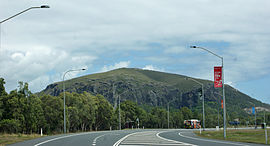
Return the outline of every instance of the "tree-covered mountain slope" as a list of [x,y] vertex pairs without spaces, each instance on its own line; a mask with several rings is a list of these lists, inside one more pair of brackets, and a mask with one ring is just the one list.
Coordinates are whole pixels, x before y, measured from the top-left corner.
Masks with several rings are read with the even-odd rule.
[[[68,92],[73,92],[82,93],[85,91],[94,95],[101,94],[115,107],[117,103],[118,96],[121,96],[121,101],[128,100],[134,101],[140,105],[159,106],[166,107],[169,102],[171,107],[180,108],[185,106],[191,109],[201,109],[202,103],[198,95],[201,89],[200,85],[191,80],[187,80],[187,76],[161,72],[131,68],[122,68],[107,72],[88,75],[65,81],[65,90]],[[225,86],[226,103],[227,111],[233,115],[245,115],[247,110],[253,106],[262,107],[267,110],[270,109],[270,105],[261,102],[235,89],[228,85]],[[199,79],[194,79],[204,84],[206,109],[210,113],[214,113],[218,110],[221,111],[220,107],[222,88],[214,88],[214,85],[212,81]],[[58,82],[47,86],[45,90],[42,91],[38,94],[49,94],[57,97],[63,90],[63,82]]]

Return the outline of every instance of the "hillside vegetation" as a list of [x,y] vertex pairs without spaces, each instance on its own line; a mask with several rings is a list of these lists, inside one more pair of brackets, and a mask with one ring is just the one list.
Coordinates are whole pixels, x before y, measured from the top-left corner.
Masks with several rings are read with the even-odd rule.
[[[185,119],[197,119],[202,120],[202,101],[199,95],[201,88],[198,84],[191,80],[187,80],[185,76],[160,72],[137,69],[129,69],[123,68],[107,72],[85,76],[65,81],[66,89],[66,102],[65,106],[66,110],[67,131],[72,132],[98,130],[119,129],[118,122],[119,107],[117,106],[119,97],[121,97],[121,128],[128,128],[135,127],[138,123],[137,119],[139,119],[140,127],[151,128],[183,128]],[[4,86],[5,82],[3,78],[0,78],[0,131],[6,133],[40,133],[41,127],[44,134],[63,133],[63,82],[60,82],[48,85],[46,89],[37,94],[32,94],[28,87],[28,83],[19,82],[19,88],[7,93]],[[229,86],[226,86],[227,122],[238,120],[243,126],[247,123],[253,125],[254,121],[254,116],[245,111],[254,105],[260,109],[269,109],[269,105],[256,100],[240,92]],[[220,106],[221,95],[219,95],[222,89],[215,89],[212,81],[197,79],[196,80],[203,83],[205,88],[205,127],[223,126],[222,118],[223,112]],[[257,124],[263,123],[263,112],[257,111]],[[168,127],[167,118],[167,107],[170,111],[170,119]],[[270,117],[269,111],[266,114],[266,120],[269,125]]]
[[[187,107],[193,111],[201,112],[202,106],[202,102],[197,94],[202,89],[200,85],[191,80],[186,80],[187,76],[154,71],[131,68],[122,68],[103,73],[93,74],[65,81],[66,91],[71,92],[83,93],[85,91],[95,95],[100,94],[104,96],[115,108],[117,104],[118,95],[120,95],[122,101],[131,100],[139,105],[167,107],[168,102],[174,109],[179,109],[182,107]],[[270,110],[270,106],[259,101],[227,85],[225,87],[226,103],[228,114],[228,116],[231,120],[236,119],[243,119],[249,115],[244,109],[248,109],[255,105],[257,107],[263,107]],[[204,84],[205,92],[206,114],[213,115],[217,114],[219,110],[221,116],[223,111],[220,107],[222,88],[214,88],[213,82],[208,80],[196,79],[198,81]],[[46,89],[38,94],[48,94],[54,96],[58,96],[63,90],[63,82],[60,82],[49,85]]]
[[[66,92],[66,102],[65,106],[66,112],[66,126],[67,132],[75,132],[99,130],[119,129],[119,121],[121,124],[121,129],[126,128],[134,128],[140,124],[140,128],[183,128],[184,126],[183,119],[197,118],[201,118],[197,112],[193,112],[186,107],[179,109],[173,109],[170,113],[170,127],[167,124],[167,110],[161,107],[154,107],[146,105],[142,107],[131,101],[130,100],[122,101],[120,107],[121,109],[119,113],[119,107],[113,109],[112,105],[101,95],[97,95],[95,96],[86,92],[79,94],[75,92],[71,93]],[[5,83],[3,78],[0,78],[0,134],[5,135],[5,133],[12,133],[25,134],[40,133],[42,128],[44,134],[53,134],[62,133],[64,128],[63,125],[63,95],[62,93],[58,96],[45,95],[45,94],[37,96],[36,94],[32,94],[28,87],[28,83],[19,82],[19,88],[12,91],[8,94],[5,90],[4,85]],[[121,117],[121,121],[118,118],[120,112]],[[214,124],[212,123],[208,123],[208,127]],[[5,143],[4,141],[0,141],[0,144]]]

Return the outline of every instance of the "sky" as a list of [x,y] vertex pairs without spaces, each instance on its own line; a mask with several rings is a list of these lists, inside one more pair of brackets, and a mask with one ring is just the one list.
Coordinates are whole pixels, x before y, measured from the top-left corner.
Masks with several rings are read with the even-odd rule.
[[221,59],[203,50],[188,47],[194,45],[208,49],[224,58],[224,65],[225,83],[258,100],[270,104],[269,81],[270,83],[270,4],[270,0],[228,0],[224,1],[210,0],[190,0],[186,1],[178,0],[78,0],[74,1],[54,0],[0,0],[0,21],[5,19],[33,6],[49,5],[50,9],[32,9],[1,24],[0,71],[0,77],[5,78],[5,86],[8,93],[18,87],[18,81],[28,82],[31,92],[38,92],[46,88],[46,86],[55,82],[61,81],[65,72],[71,69],[87,68],[87,71],[69,72],[64,79],[69,79],[90,74],[103,72],[122,67],[147,69],[179,74],[202,79],[213,80],[213,66],[221,66]]

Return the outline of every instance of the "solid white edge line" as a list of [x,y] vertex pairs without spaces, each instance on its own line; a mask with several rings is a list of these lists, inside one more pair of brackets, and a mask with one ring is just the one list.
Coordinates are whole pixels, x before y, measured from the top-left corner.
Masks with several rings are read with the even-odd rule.
[[38,146],[44,144],[44,143],[48,143],[48,142],[56,140],[65,138],[75,136],[82,135],[91,134],[91,132],[86,132],[88,133],[83,133],[70,135],[59,137],[47,140],[40,143],[34,145],[34,146]]
[[204,139],[197,138],[186,136],[181,134],[181,132],[179,132],[179,136],[187,138],[192,139],[203,141],[212,142],[226,144],[238,145],[243,146],[250,146],[246,144],[233,143],[220,141],[219,141]]
[[177,141],[169,139],[164,138],[158,135],[165,132],[169,132],[167,131],[163,131],[158,133],[157,132],[156,136],[161,139],[168,141],[174,142],[179,144],[180,142],[182,145],[186,145],[197,146],[197,145],[186,143],[179,141]]

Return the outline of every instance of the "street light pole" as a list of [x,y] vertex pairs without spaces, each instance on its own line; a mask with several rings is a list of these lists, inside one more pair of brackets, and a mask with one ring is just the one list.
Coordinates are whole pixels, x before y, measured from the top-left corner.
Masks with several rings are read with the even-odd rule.
[[203,113],[203,131],[205,131],[205,114],[204,101],[204,87],[203,83],[200,82],[192,78],[186,78],[187,80],[191,80],[201,85],[202,91],[202,99]]
[[167,113],[168,118],[167,116],[168,122],[168,130],[169,128],[169,103],[167,104],[168,114]]
[[206,49],[206,48],[195,46],[190,46],[190,48],[198,48],[208,52],[209,53],[221,59],[222,65],[222,80],[223,96],[223,115],[224,129],[223,127],[224,133],[224,139],[226,139],[226,109],[225,98],[225,94],[224,79],[224,70],[223,57],[220,56],[216,54],[211,51]]
[[119,130],[121,130],[121,119],[120,106],[120,102],[121,104],[120,100],[120,96],[126,92],[129,90],[127,90],[122,93],[118,95],[119,101],[119,105],[118,103],[119,109],[118,108],[119,113],[118,111],[119,121]]
[[47,5],[41,5],[43,6],[35,7],[31,7],[20,12],[16,14],[5,19],[1,21],[0,22],[0,50],[1,48],[1,24],[19,15],[32,9],[43,8],[51,8]]
[[83,69],[69,70],[64,73],[63,78],[63,89],[64,97],[63,101],[64,111],[64,133],[66,133],[66,121],[65,106],[65,75],[70,72],[77,71],[87,70],[83,68]]
[[[219,117],[219,107],[221,104],[219,98],[217,102],[218,102],[218,125],[220,128]],[[219,96],[224,96],[222,94],[214,92],[214,94],[217,94]]]
[[119,119],[119,130],[121,130],[121,119],[120,106],[120,96],[118,96],[119,98],[119,105],[118,103],[119,109],[118,108],[119,114],[118,112]]
[[254,103],[254,108],[255,120],[255,129],[257,129],[256,114],[256,107]]
[[170,123],[170,109],[169,111],[170,107],[170,103],[174,101],[175,101],[175,99],[171,101],[168,101],[167,104],[167,118],[168,130],[170,126],[169,121]]

